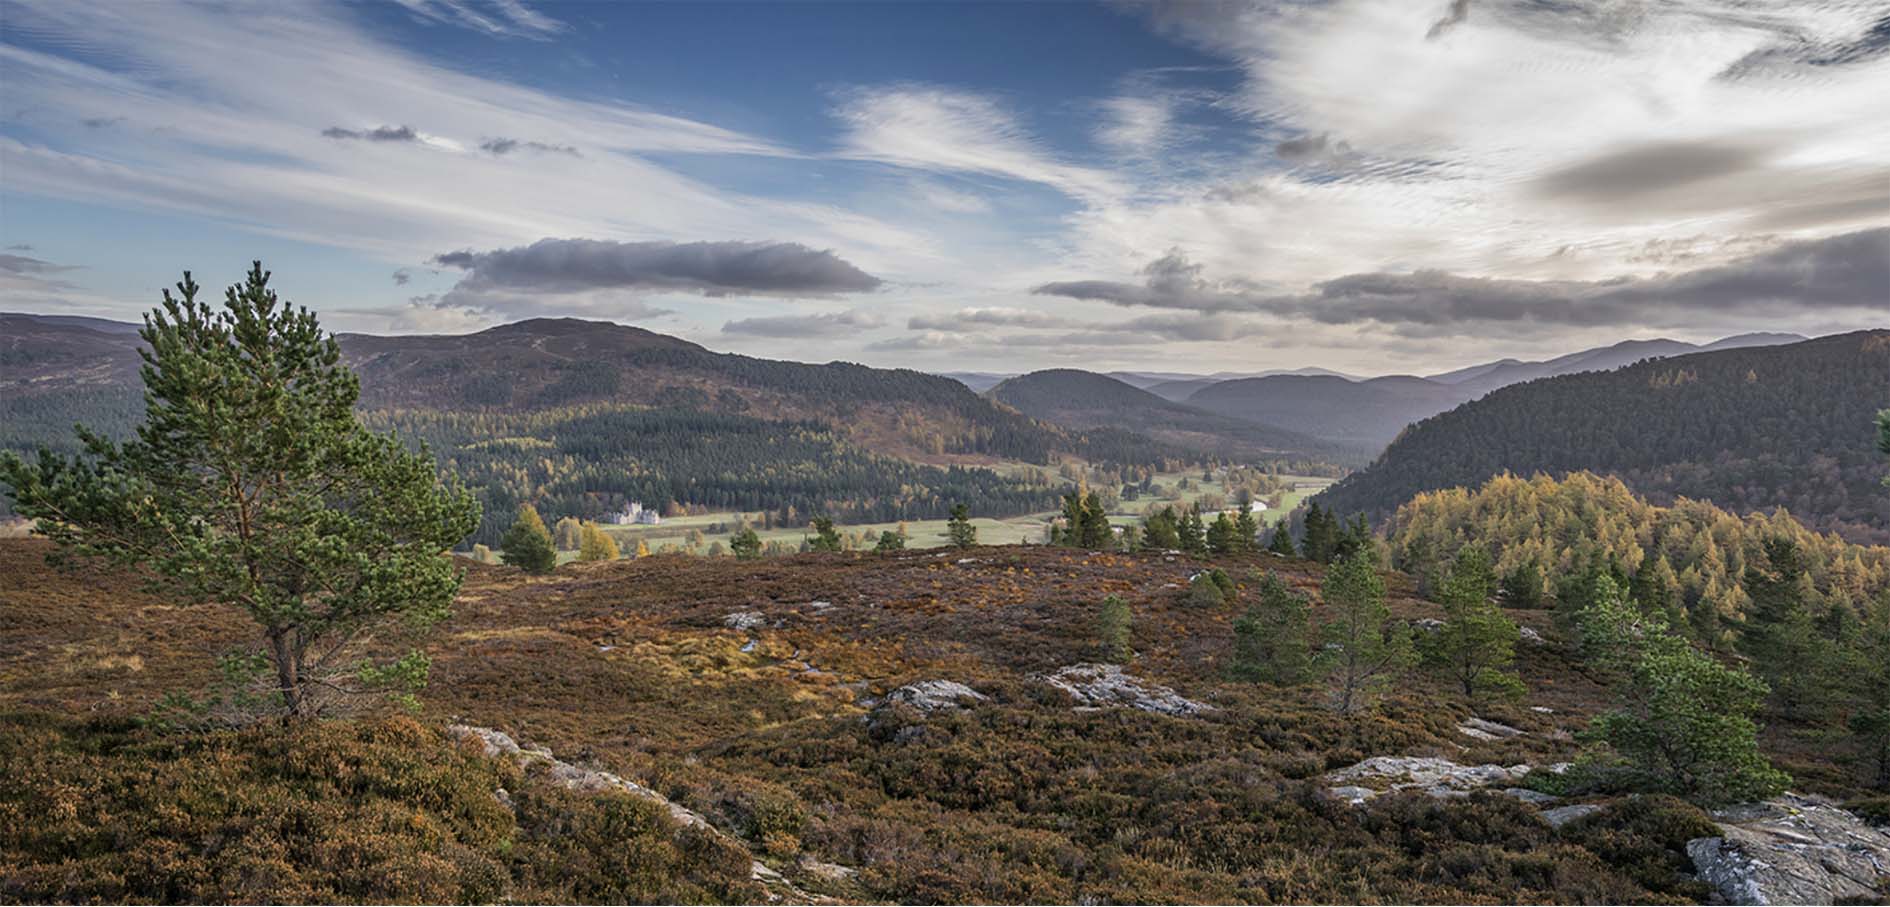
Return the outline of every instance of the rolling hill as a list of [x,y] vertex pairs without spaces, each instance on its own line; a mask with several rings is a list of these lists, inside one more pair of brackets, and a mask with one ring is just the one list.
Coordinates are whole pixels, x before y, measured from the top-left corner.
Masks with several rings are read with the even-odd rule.
[[1738,513],[1782,507],[1811,526],[1862,543],[1890,542],[1890,495],[1881,484],[1883,466],[1874,441],[1874,413],[1890,404],[1890,331],[1866,331],[1784,345],[1740,347],[1643,362],[1613,371],[1578,373],[1510,386],[1415,425],[1392,443],[1372,466],[1340,482],[1320,497],[1325,506],[1382,519],[1419,492],[1479,484],[1500,472],[1561,474],[1581,470],[1619,476],[1635,491],[1662,505],[1680,497],[1706,500]]
[[[815,365],[718,353],[677,338],[612,323],[538,318],[463,336],[340,335],[343,354],[362,379],[361,416],[368,426],[425,442],[482,497],[487,516],[472,541],[493,542],[519,501],[532,501],[554,513],[595,518],[631,499],[656,507],[773,512],[789,521],[824,511],[845,522],[942,518],[953,502],[964,502],[983,516],[1005,516],[1054,508],[1057,490],[1046,478],[983,469],[1004,461],[1047,465],[1064,453],[1096,462],[1150,465],[1186,458],[1185,451],[1115,427],[1069,431],[981,398],[954,380],[907,370],[885,370],[839,362]],[[143,413],[135,332],[31,315],[3,315],[0,326],[0,449],[76,451],[75,422],[116,436],[128,432]]]
[[991,398],[1037,419],[1078,430],[1115,427],[1132,431],[1176,446],[1228,459],[1283,458],[1322,458],[1334,463],[1361,465],[1371,452],[1362,446],[1332,443],[1257,422],[1219,415],[1169,400],[1106,375],[1074,369],[1054,369],[1035,372],[1007,380],[987,392]]
[[1223,381],[1175,382],[1148,388],[1159,395],[1226,416],[1267,423],[1301,433],[1342,442],[1382,446],[1398,436],[1407,425],[1513,384],[1560,375],[1617,369],[1639,361],[1701,352],[1798,342],[1806,339],[1796,334],[1759,333],[1729,337],[1704,346],[1666,339],[1625,341],[1610,346],[1584,350],[1545,361],[1500,360],[1427,376],[1388,376],[1363,380],[1332,376],[1278,374]]

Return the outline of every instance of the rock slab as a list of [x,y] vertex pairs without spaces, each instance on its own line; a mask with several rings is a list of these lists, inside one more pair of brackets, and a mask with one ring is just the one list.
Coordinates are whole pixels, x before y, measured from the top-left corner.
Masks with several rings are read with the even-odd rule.
[[1125,673],[1119,665],[1077,664],[1063,667],[1054,672],[1037,676],[1041,681],[1066,692],[1083,707],[1127,707],[1145,711],[1183,717],[1192,717],[1214,710],[1213,706],[1185,698],[1170,688],[1141,680]]
[[1686,849],[1700,878],[1713,886],[1720,898],[1731,904],[1831,904],[1837,902],[1871,902],[1890,892],[1890,833],[1875,828],[1823,798],[1788,793],[1770,800],[1716,811],[1712,817],[1720,824],[1721,836],[1690,840]]
[[906,704],[922,712],[961,708],[964,704],[985,701],[988,697],[961,683],[947,680],[924,680],[897,688],[886,695],[884,702]]
[[1324,779],[1332,794],[1355,803],[1386,792],[1416,789],[1435,797],[1467,796],[1470,792],[1494,786],[1511,787],[1531,772],[1530,765],[1462,765],[1440,757],[1378,756],[1326,774]]

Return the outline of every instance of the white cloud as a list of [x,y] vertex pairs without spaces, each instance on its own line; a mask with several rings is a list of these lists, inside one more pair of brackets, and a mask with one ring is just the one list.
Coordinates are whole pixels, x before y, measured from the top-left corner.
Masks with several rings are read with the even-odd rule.
[[1122,191],[1121,181],[1105,171],[1063,162],[1028,132],[1016,118],[991,97],[934,86],[904,85],[900,86],[855,89],[844,94],[834,114],[843,126],[840,154],[850,158],[880,162],[918,170],[983,174],[1043,184],[1075,197],[1092,198],[1107,197]]

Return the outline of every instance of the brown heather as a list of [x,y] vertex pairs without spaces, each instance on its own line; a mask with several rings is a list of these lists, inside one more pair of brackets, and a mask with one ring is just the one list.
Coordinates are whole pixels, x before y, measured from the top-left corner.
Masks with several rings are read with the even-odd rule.
[[[1559,760],[1576,750],[1569,739],[1608,698],[1557,646],[1517,649],[1528,699],[1484,713],[1530,732],[1514,739],[1479,743],[1454,730],[1472,711],[1446,681],[1414,673],[1371,714],[1335,715],[1319,687],[1283,688],[1227,680],[1233,621],[1247,602],[1202,610],[1180,594],[1198,560],[1030,547],[735,560],[665,556],[569,566],[543,577],[472,563],[455,617],[424,639],[435,665],[418,717],[369,715],[295,729],[163,733],[134,723],[167,691],[202,689],[218,652],[248,640],[254,629],[216,609],[176,609],[140,592],[135,577],[94,569],[67,575],[43,565],[46,543],[0,539],[0,893],[0,901],[740,901],[758,898],[740,849],[682,829],[652,805],[621,796],[579,797],[452,742],[441,729],[452,720],[494,727],[570,761],[618,771],[705,815],[810,893],[855,902],[1691,902],[1706,893],[1681,875],[1683,842],[1704,827],[1697,809],[1669,798],[1623,799],[1609,810],[1555,831],[1517,801],[1488,794],[1448,802],[1397,794],[1354,808],[1322,794],[1317,775],[1374,754],[1440,755],[1467,763]],[[1134,611],[1132,673],[1218,707],[1196,719],[1121,710],[1081,712],[1030,675],[1096,657],[1095,604],[1115,593]],[[991,698],[971,709],[922,716],[901,706],[870,713],[854,701],[928,677],[965,682]],[[1778,735],[1767,747],[1803,788],[1847,798],[1858,793],[1853,769],[1813,742]],[[1257,567],[1276,569],[1291,586],[1317,596],[1319,565],[1255,554],[1216,560],[1252,597]],[[1396,617],[1439,616],[1402,574],[1388,576]],[[799,869],[801,857],[860,869],[853,878],[827,879]],[[740,632],[723,621],[733,611],[761,611],[769,626]],[[1548,612],[1518,611],[1517,622],[1551,634]]]

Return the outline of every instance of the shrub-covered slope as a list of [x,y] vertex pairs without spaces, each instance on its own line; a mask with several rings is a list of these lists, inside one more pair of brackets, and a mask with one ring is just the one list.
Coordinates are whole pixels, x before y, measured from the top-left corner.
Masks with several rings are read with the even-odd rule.
[[[1438,755],[1468,764],[1560,761],[1576,749],[1568,735],[1606,703],[1602,690],[1555,645],[1518,650],[1528,699],[1481,712],[1526,732],[1510,739],[1476,740],[1456,727],[1474,712],[1448,682],[1420,672],[1400,684],[1377,714],[1338,716],[1318,688],[1281,688],[1227,679],[1233,620],[1245,604],[1191,605],[1183,594],[1199,560],[1019,546],[881,556],[811,555],[755,561],[667,556],[564,568],[543,578],[475,564],[453,619],[427,641],[434,668],[418,722],[335,724],[283,741],[265,731],[164,733],[125,725],[164,693],[207,683],[217,653],[252,630],[222,611],[171,608],[111,570],[56,573],[42,565],[45,544],[0,541],[0,691],[11,764],[40,765],[0,798],[17,815],[67,803],[53,824],[0,833],[1,898],[417,900],[479,898],[598,900],[751,898],[727,853],[697,850],[633,807],[602,817],[560,798],[544,812],[494,813],[490,785],[536,797],[532,782],[454,748],[433,728],[452,720],[498,728],[567,759],[619,772],[702,814],[808,891],[848,901],[1663,902],[1700,900],[1707,892],[1680,874],[1683,841],[1700,833],[1701,813],[1672,801],[1639,800],[1555,830],[1519,801],[1490,793],[1446,801],[1399,793],[1354,806],[1325,792],[1320,774],[1374,755]],[[1096,606],[1114,593],[1133,613],[1131,675],[1213,707],[1192,717],[1117,708],[1085,710],[1037,675],[1097,658]],[[929,678],[964,683],[987,698],[965,709],[928,712],[877,702],[897,686]],[[1856,783],[1818,747],[1774,753],[1811,789],[1849,796]],[[1217,560],[1251,595],[1257,568],[1276,569],[1293,587],[1316,590],[1322,567],[1257,554]],[[1392,611],[1408,620],[1440,613],[1393,573]],[[249,828],[267,857],[219,851],[236,828]],[[318,823],[311,841],[281,840],[284,814]],[[228,865],[270,868],[243,887],[223,874]],[[367,871],[409,868],[378,889],[359,887]],[[1546,612],[1512,615],[1550,634]],[[201,793],[214,783],[231,785],[226,801]],[[45,713],[96,716],[83,725]],[[452,784],[424,783],[451,768]],[[572,879],[547,874],[570,861]]]

